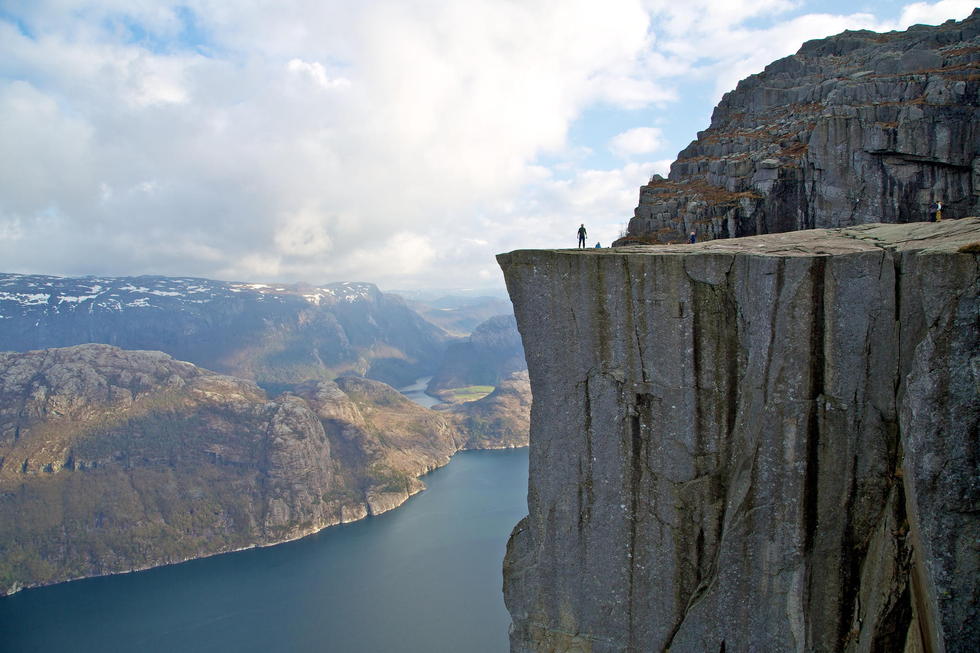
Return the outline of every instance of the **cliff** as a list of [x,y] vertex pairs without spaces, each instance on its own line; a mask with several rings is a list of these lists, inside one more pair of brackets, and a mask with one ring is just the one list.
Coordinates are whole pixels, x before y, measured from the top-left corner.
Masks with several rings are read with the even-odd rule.
[[855,30],[804,44],[797,54],[777,61],[739,83],[716,107],[709,127],[677,157],[666,180],[657,174],[643,188],[623,243],[687,242],[686,235],[695,230],[700,240],[881,222],[900,223],[924,220],[933,200],[944,203],[944,216],[957,218],[980,214],[980,18],[979,10],[966,20],[884,34]]
[[978,315],[980,218],[950,221],[805,231],[681,246],[628,247],[612,250],[520,251],[499,255],[525,346],[532,390],[529,513],[511,535],[504,566],[505,601],[513,619],[512,651],[973,651],[980,639],[978,614],[978,449],[980,346]]
[[[513,446],[513,434],[503,429],[470,431],[455,415],[424,409],[383,383],[355,377],[300,383],[294,391],[270,400],[254,382],[217,374],[154,351],[126,351],[106,345],[82,345],[68,348],[0,354],[0,595],[35,585],[144,568],[232,550],[292,540],[331,525],[389,511],[425,487],[418,476],[444,464],[471,439],[482,447]],[[489,406],[488,420],[514,424],[511,411]]]

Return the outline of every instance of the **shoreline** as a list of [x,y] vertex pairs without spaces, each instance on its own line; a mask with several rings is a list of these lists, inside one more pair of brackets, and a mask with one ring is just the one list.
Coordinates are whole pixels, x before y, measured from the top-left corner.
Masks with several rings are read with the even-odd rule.
[[[16,584],[8,591],[0,591],[0,600],[27,590],[38,589],[83,580],[135,573],[163,567],[179,565],[184,563],[222,555],[262,548],[271,547],[296,541],[322,532],[332,527],[359,522],[371,517],[378,517],[401,507],[412,497],[422,493],[427,489],[423,481],[421,486],[410,492],[406,491],[405,496],[389,508],[376,512],[372,511],[367,501],[342,508],[341,512],[352,509],[364,509],[364,515],[351,519],[341,519],[317,526],[297,535],[273,541],[205,553],[180,559],[99,574],[83,575],[53,582],[25,585]],[[527,448],[528,445],[517,446],[503,445],[498,447],[460,448],[455,452],[442,464],[434,466],[425,470],[415,478],[421,481],[427,475],[448,465],[458,453],[465,452],[501,451],[502,450]]]

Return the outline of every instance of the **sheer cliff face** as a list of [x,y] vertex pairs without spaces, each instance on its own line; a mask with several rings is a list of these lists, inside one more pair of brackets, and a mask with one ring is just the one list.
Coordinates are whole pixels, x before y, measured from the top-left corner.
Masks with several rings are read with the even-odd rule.
[[796,55],[774,62],[761,73],[743,80],[715,109],[710,127],[677,156],[667,180],[656,175],[642,190],[625,242],[686,242],[686,234],[696,230],[700,239],[749,235],[880,222],[901,223],[925,219],[932,201],[942,201],[946,218],[980,215],[980,13],[978,9],[969,19],[934,27],[916,26],[907,31],[890,33],[850,32],[805,44]]
[[980,240],[980,218],[930,224],[875,225],[774,235],[685,246],[572,251],[520,251],[500,256],[525,346],[533,395],[528,517],[514,529],[505,562],[505,598],[513,619],[512,651],[904,650],[966,650],[977,641],[977,513],[978,333],[978,261],[963,245]]

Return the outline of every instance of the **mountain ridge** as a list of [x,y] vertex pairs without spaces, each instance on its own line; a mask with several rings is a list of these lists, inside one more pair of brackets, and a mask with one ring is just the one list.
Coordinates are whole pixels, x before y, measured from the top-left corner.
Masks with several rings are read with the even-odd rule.
[[945,218],[958,218],[980,213],[980,15],[979,8],[967,19],[883,34],[866,31],[849,32],[805,43],[796,54],[773,62],[764,71],[744,79],[717,104],[709,127],[676,156],[667,179],[655,174],[640,190],[639,201],[625,235],[616,244],[686,242],[691,231],[700,240],[880,222],[902,223],[927,219],[932,202],[941,201]]
[[210,369],[278,387],[307,378],[329,379],[351,371],[401,386],[432,372],[450,336],[411,310],[399,296],[383,293],[373,284],[362,282],[341,282],[323,285],[242,283],[183,277],[56,277],[40,275],[0,274],[0,349],[24,351],[96,342],[120,346],[127,349],[159,350]]

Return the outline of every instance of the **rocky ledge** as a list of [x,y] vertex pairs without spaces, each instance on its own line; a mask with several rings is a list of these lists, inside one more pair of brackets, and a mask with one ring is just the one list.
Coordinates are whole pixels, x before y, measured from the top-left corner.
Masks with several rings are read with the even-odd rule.
[[512,651],[973,651],[980,640],[977,542],[980,536],[977,442],[980,419],[979,217],[935,223],[863,226],[726,240],[689,246],[557,251],[517,251],[499,256],[527,353],[532,394],[529,513],[511,535],[504,566],[505,599],[513,620]]
[[924,220],[932,201],[942,201],[946,218],[980,215],[980,8],[964,21],[949,21],[937,27],[915,26],[904,32],[849,31],[833,37],[808,42],[794,55],[777,61],[739,83],[716,107],[709,128],[677,156],[666,179],[656,175],[643,188],[624,242],[686,242],[686,235],[695,230],[700,240],[880,222],[901,223]]

